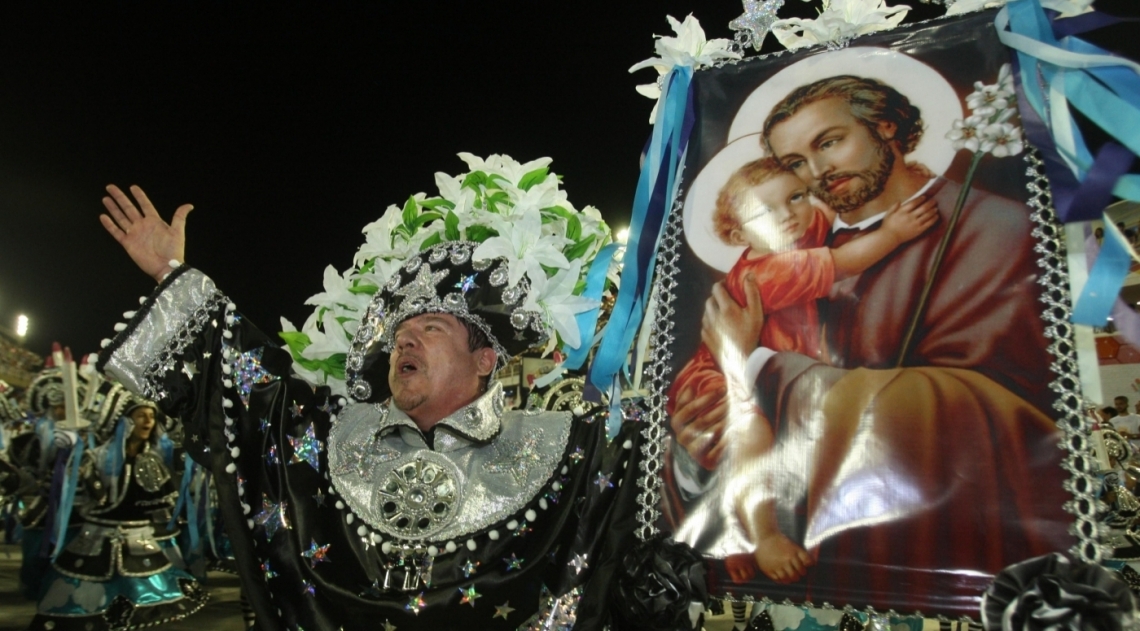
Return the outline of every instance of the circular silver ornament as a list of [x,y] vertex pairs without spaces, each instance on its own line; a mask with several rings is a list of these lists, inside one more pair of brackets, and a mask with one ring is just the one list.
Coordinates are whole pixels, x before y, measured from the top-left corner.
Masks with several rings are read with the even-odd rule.
[[359,371],[363,365],[363,355],[357,352],[350,352],[347,357],[346,362],[346,368],[351,371]]
[[466,305],[462,294],[453,292],[446,295],[443,302],[448,306],[454,308],[458,308]]
[[471,252],[466,246],[455,246],[451,252],[450,260],[455,265],[461,265],[469,260]]
[[493,261],[492,259],[480,259],[472,261],[472,267],[477,271],[483,271],[489,268]]
[[521,296],[522,291],[518,284],[503,290],[502,297],[504,303],[509,305],[514,304],[518,301]]
[[433,249],[429,255],[428,260],[430,263],[435,264],[440,262],[444,260],[448,254],[446,248],[442,247],[437,247]]
[[357,379],[352,382],[350,386],[350,392],[353,397],[358,400],[364,400],[370,397],[372,393],[371,385],[366,381],[362,379]]
[[404,270],[410,273],[413,273],[417,272],[423,261],[419,256],[414,256],[408,260],[404,267]]
[[451,473],[438,464],[420,459],[416,459],[390,471],[381,482],[374,501],[386,525],[398,534],[408,538],[417,538],[438,530],[455,518],[458,498],[455,478]]
[[489,279],[492,286],[498,287],[506,284],[508,277],[508,272],[506,268],[501,266],[491,272]]
[[520,310],[511,313],[510,320],[511,324],[517,329],[524,329],[528,323],[529,317],[527,312]]
[[400,274],[398,271],[393,273],[386,286],[389,292],[393,292],[400,287]]

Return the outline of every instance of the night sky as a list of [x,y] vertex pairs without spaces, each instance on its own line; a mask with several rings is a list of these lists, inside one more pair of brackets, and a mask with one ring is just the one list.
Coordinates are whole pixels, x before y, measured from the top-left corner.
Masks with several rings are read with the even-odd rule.
[[[311,310],[303,300],[320,291],[323,268],[332,263],[342,272],[363,240],[360,228],[415,192],[435,193],[433,173],[466,170],[456,153],[506,153],[522,161],[549,155],[575,206],[596,205],[616,228],[627,224],[652,102],[633,91],[656,78],[652,70],[629,75],[628,67],[653,55],[653,34],[671,34],[664,16],[696,13],[710,37],[732,37],[726,23],[742,11],[736,0],[541,3],[532,1],[376,3],[348,2],[150,2],[4,3],[0,17],[0,324],[10,329],[21,312],[32,320],[26,347],[43,355],[54,339],[89,353],[153,285],[98,223],[106,184],[140,184],[167,218],[180,203],[195,204],[188,222],[187,262],[207,272],[253,321],[273,333],[283,315],[299,326]],[[784,15],[811,16],[816,6],[789,0]],[[913,0],[915,19],[941,14]]]

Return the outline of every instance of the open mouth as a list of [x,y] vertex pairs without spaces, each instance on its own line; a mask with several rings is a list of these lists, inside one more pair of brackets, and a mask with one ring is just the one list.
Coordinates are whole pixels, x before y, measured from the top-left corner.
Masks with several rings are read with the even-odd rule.
[[397,363],[396,367],[397,369],[397,373],[403,375],[413,374],[419,370],[418,362],[413,358],[401,358]]

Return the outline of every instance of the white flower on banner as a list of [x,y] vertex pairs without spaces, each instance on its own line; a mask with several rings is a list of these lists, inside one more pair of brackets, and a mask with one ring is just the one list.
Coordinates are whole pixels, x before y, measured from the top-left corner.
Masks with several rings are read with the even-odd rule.
[[952,145],[954,149],[959,150],[964,148],[974,152],[978,150],[980,146],[981,140],[979,136],[979,130],[986,122],[984,117],[974,115],[970,116],[963,120],[957,120],[953,121],[951,131],[945,136],[952,141]]
[[574,315],[597,304],[581,297],[584,270],[602,248],[612,241],[612,235],[597,209],[588,206],[579,211],[569,201],[557,175],[549,171],[549,157],[521,163],[506,155],[493,155],[483,158],[464,153],[458,155],[471,170],[457,176],[441,173],[434,175],[440,196],[412,195],[402,206],[390,205],[380,219],[364,227],[365,242],[355,254],[353,266],[342,274],[330,266],[325,270],[323,291],[309,298],[305,303],[317,307],[299,330],[282,318],[282,335],[294,359],[294,371],[314,384],[330,386],[337,393],[344,394],[344,363],[351,339],[373,294],[412,256],[436,243],[460,240],[480,243],[473,255],[477,259],[505,256],[512,286],[525,275],[530,279],[531,293],[525,297],[545,318],[561,342],[578,344],[584,335],[591,340],[593,332],[578,333]]
[[581,274],[581,262],[575,261],[566,269],[561,270],[549,279],[542,275],[532,288],[524,304],[525,309],[542,312],[552,324],[561,339],[571,348],[577,348],[581,343],[581,336],[576,323],[576,315],[598,306],[598,302],[582,296],[573,294],[573,290]]
[[1025,149],[1019,126],[1013,120],[1016,114],[1016,98],[1009,64],[1005,64],[1000,68],[997,81],[992,84],[975,83],[975,91],[966,97],[966,103],[972,114],[963,120],[954,120],[951,129],[946,135],[956,149],[967,149],[978,154],[991,154],[998,158],[1017,155]]
[[850,38],[896,27],[904,18],[911,8],[905,5],[887,6],[884,0],[824,0],[823,9],[817,19],[792,18],[777,20],[772,27],[772,32],[781,44],[790,50],[818,44],[841,43]]
[[[657,83],[638,85],[635,90],[642,95],[659,101],[662,93],[660,84],[661,78],[677,66],[688,67],[694,69],[712,65],[721,61],[741,59],[741,55],[731,50],[732,40],[721,38],[707,40],[703,29],[697,19],[690,14],[681,23],[671,16],[666,17],[677,37],[657,36],[655,47],[658,57],[647,59],[634,65],[628,71],[632,73],[647,68],[655,68],[659,75]],[[650,115],[650,123],[654,123],[657,110],[656,104]]]

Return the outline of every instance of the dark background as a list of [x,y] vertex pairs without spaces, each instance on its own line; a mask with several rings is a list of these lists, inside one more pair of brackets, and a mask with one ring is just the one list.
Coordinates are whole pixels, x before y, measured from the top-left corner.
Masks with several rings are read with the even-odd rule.
[[[187,261],[211,275],[251,318],[272,333],[283,314],[299,326],[310,311],[303,300],[321,290],[322,268],[331,263],[343,271],[363,239],[359,229],[414,192],[434,192],[433,173],[465,171],[455,152],[506,153],[522,161],[550,155],[573,204],[598,206],[616,228],[627,223],[652,102],[635,93],[633,86],[656,79],[653,70],[628,75],[628,66],[654,55],[652,34],[672,35],[664,16],[696,13],[710,37],[732,37],[726,23],[742,12],[735,0],[541,3],[531,1],[382,3],[348,2],[170,2],[11,2],[0,8],[0,327],[12,329],[19,312],[32,320],[26,347],[41,354],[56,340],[90,353],[154,283],[135,268],[97,221],[105,184],[142,185],[165,216],[183,202],[197,207],[189,219]],[[817,5],[789,0],[781,16],[813,16]],[[912,21],[942,13],[913,0]],[[1100,1],[1099,8],[1136,13],[1130,3]],[[1119,27],[1106,37],[1123,39],[1132,27]],[[771,37],[765,50],[780,48]]]

